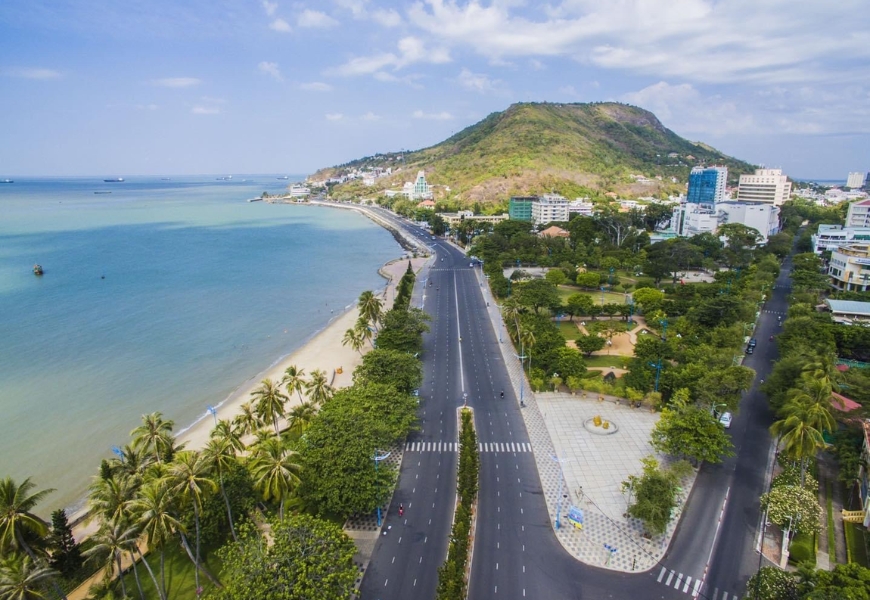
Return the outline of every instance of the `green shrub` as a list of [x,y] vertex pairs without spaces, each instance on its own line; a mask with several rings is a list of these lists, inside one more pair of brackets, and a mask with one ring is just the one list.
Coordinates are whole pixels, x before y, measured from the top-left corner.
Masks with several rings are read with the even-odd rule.
[[794,536],[789,548],[789,561],[796,564],[805,561],[811,561],[814,565],[815,561],[815,537],[808,535],[799,533]]

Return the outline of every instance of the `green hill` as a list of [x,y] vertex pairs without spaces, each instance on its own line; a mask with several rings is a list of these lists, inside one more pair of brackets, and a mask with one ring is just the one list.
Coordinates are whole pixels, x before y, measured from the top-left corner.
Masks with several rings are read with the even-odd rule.
[[[562,104],[542,103],[520,103],[493,114],[434,146],[413,152],[380,154],[317,172],[309,178],[315,180],[376,166],[393,167],[393,176],[377,179],[375,187],[365,187],[357,180],[337,186],[332,193],[338,197],[371,196],[413,180],[418,170],[424,170],[428,181],[435,186],[436,198],[457,198],[466,202],[503,202],[510,196],[556,191],[568,197],[593,196],[612,191],[625,198],[683,192],[692,166],[722,164],[729,167],[729,182],[735,185],[740,173],[752,172],[752,165],[724,155],[706,144],[690,142],[664,127],[652,113],[636,107],[617,103]],[[641,184],[631,175],[647,177],[650,181]]]

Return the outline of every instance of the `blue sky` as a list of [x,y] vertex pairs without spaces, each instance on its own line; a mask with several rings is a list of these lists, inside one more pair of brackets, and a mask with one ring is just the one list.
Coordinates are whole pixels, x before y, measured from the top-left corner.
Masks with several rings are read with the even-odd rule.
[[587,102],[616,99],[652,110],[668,128],[689,139],[704,141],[737,158],[784,169],[792,177],[845,179],[847,171],[870,170],[870,9],[865,0],[605,0],[509,0],[389,2],[380,0],[324,0],[305,2],[257,0],[4,0],[0,5],[0,175],[113,175],[222,173],[302,173],[378,152],[425,147],[517,101]]

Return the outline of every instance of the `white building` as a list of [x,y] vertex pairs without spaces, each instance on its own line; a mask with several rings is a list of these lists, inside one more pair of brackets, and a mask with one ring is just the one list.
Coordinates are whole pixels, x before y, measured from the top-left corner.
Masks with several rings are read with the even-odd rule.
[[864,186],[866,179],[866,174],[863,172],[849,172],[847,180],[846,187],[853,188],[861,188]]
[[557,194],[545,194],[538,197],[531,202],[532,222],[536,225],[540,225],[555,221],[566,222],[569,220],[569,203],[567,199]]
[[760,233],[763,239],[761,243],[766,244],[769,237],[779,232],[780,226],[779,220],[780,208],[770,204],[735,202],[721,202],[715,206],[720,225],[728,223],[739,223],[756,230]]
[[578,198],[568,204],[568,210],[569,216],[573,214],[577,214],[585,216],[592,216],[594,207],[594,204],[590,202],[586,202],[585,199]]
[[859,291],[868,291],[870,287],[870,245],[864,243],[845,245],[832,252],[828,270],[832,285],[840,290]]
[[757,169],[754,175],[741,175],[739,179],[738,202],[755,202],[771,204],[775,206],[780,206],[790,198],[791,184],[780,169]]
[[413,200],[419,201],[434,198],[430,187],[426,180],[425,175],[423,170],[419,170],[415,182],[405,182],[402,189],[401,194],[405,196],[410,200],[415,201]]
[[817,254],[827,251],[833,251],[841,247],[858,242],[870,242],[870,227],[845,227],[838,225],[833,225],[819,224],[817,233],[811,237],[814,251]]
[[845,223],[846,227],[861,227],[870,228],[870,200],[862,200],[864,201],[852,202],[849,206]]
[[311,193],[309,188],[303,185],[295,184],[290,187],[289,191],[289,195],[294,198],[302,198],[307,197]]
[[701,205],[693,203],[684,203],[674,209],[670,227],[678,236],[685,237],[690,237],[703,233],[715,233],[718,227],[719,222],[716,212],[712,209],[700,207]]

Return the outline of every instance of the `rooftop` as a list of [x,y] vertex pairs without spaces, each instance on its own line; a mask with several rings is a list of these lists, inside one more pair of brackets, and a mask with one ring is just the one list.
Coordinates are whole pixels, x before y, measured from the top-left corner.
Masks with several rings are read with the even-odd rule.
[[865,316],[870,317],[870,302],[866,302],[845,300],[833,300],[829,299],[824,301],[833,313]]

